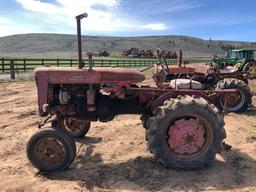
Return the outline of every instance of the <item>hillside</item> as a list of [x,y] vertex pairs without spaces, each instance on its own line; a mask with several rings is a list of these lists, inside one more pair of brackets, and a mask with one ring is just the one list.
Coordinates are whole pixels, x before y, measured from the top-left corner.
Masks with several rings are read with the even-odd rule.
[[[232,41],[225,41],[205,40],[193,37],[183,36],[158,36],[136,37],[107,37],[87,36],[83,36],[83,50],[86,51],[91,50],[97,52],[104,49],[116,55],[123,51],[133,47],[156,50],[158,48],[172,50],[177,50],[181,49],[184,51],[184,55],[188,57],[204,57],[211,56],[214,54],[224,54],[224,47],[231,46],[239,47],[237,46],[250,47],[256,43]],[[76,35],[50,34],[22,34],[20,35],[15,35],[3,37],[0,38],[0,57],[11,57],[54,58],[59,57],[63,58],[68,57],[76,57],[77,44],[76,39]]]

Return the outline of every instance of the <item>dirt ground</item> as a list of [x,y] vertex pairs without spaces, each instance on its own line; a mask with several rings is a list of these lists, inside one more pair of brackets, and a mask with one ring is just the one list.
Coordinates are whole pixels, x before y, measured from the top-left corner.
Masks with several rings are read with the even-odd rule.
[[[225,117],[226,127],[228,137],[225,141],[233,146],[232,151],[228,152],[224,152],[218,156],[211,166],[203,170],[191,171],[177,171],[170,169],[166,169],[157,164],[148,151],[145,139],[144,131],[138,116],[134,115],[122,115],[107,123],[93,123],[92,127],[87,137],[77,141],[77,157],[69,170],[61,172],[57,172],[46,175],[41,174],[27,161],[25,150],[27,140],[37,129],[37,124],[41,120],[37,114],[36,95],[35,83],[31,82],[0,83],[0,113],[1,117],[0,132],[0,191],[15,191],[19,192],[28,191],[53,192],[60,191],[177,191],[256,191],[256,108],[250,108],[247,112],[240,114],[230,114]],[[256,97],[253,102],[256,107]]]

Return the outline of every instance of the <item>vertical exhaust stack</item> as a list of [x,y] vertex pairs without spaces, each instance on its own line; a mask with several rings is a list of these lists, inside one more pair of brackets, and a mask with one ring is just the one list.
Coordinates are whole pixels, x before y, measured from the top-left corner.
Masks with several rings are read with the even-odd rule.
[[[77,16],[76,15],[77,25],[77,31],[78,49],[78,55],[79,69],[81,69],[85,66],[84,65],[82,57],[82,48],[81,31],[81,20],[88,17],[88,14],[86,13],[84,13]],[[92,84],[89,84],[89,88],[86,93],[87,97],[87,111],[94,112],[92,111],[96,111],[95,104],[95,89],[94,89]],[[90,52],[87,54],[89,58],[89,71],[92,72],[92,64],[93,66],[92,58],[93,54],[94,53]]]
[[82,13],[84,14],[81,14],[77,16],[76,15],[77,25],[77,32],[78,48],[78,55],[79,69],[82,69],[84,66],[82,59],[82,47],[81,32],[81,21],[83,18],[87,18],[88,16],[88,14],[86,13]]

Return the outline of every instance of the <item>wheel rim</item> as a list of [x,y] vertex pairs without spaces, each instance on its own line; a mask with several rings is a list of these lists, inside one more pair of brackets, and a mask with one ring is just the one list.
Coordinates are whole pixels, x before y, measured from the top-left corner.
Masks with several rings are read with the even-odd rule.
[[77,120],[77,119],[66,117],[64,120],[64,127],[68,132],[73,133],[77,132],[85,127],[89,126],[88,125],[88,122],[82,121]]
[[61,142],[61,141],[55,138],[47,137],[48,138],[43,138],[39,140],[36,144],[34,149],[36,158],[43,163],[49,165],[54,165],[62,163],[64,160],[66,155],[66,151],[65,148]]
[[[244,105],[245,101],[245,94],[240,90],[238,90],[238,92],[229,94],[225,94],[221,96],[221,107],[224,108],[224,106],[226,110],[230,112],[234,112],[238,110]],[[225,103],[226,100],[226,105]]]
[[256,64],[254,63],[248,63],[246,67],[246,73],[247,71],[250,75],[255,76],[256,76]]
[[189,160],[200,157],[201,155],[205,153],[208,148],[211,141],[210,137],[211,137],[209,133],[207,132],[208,128],[204,121],[198,118],[192,117],[184,117],[186,118],[181,118],[175,121],[169,126],[168,133],[168,142],[169,148],[172,154],[173,154],[179,158],[185,160]]

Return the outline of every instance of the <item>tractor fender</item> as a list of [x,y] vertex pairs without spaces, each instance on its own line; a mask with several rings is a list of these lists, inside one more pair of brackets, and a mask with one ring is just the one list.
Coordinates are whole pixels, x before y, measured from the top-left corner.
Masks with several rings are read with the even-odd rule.
[[205,100],[209,102],[209,104],[214,104],[215,106],[215,98],[210,97],[206,94],[205,93],[200,91],[187,90],[181,91],[183,90],[173,90],[169,92],[162,95],[152,102],[151,107],[151,111],[153,112],[158,106],[162,106],[166,100],[169,100],[171,98],[178,98],[176,97],[181,96],[188,95],[194,97],[201,97],[205,99]]

